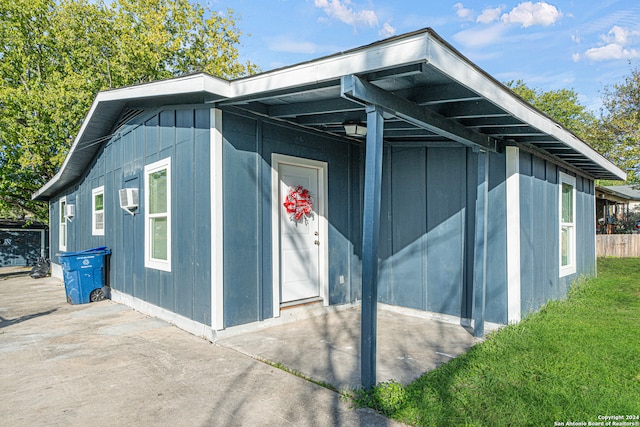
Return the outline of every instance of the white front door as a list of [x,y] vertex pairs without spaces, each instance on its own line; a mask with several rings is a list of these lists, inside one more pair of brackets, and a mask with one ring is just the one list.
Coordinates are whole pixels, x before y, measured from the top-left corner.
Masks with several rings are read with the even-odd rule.
[[327,242],[320,242],[320,218],[318,213],[319,193],[319,172],[317,168],[282,163],[278,165],[279,185],[279,203],[278,210],[280,214],[280,303],[312,298],[320,296],[320,290],[319,245]]

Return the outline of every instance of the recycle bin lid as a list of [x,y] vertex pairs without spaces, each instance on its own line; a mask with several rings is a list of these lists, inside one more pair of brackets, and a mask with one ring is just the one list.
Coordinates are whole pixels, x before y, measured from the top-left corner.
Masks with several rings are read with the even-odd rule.
[[60,257],[70,256],[74,256],[86,254],[96,254],[102,252],[105,254],[109,254],[112,252],[105,246],[100,246],[102,247],[98,247],[74,252],[65,252],[57,253],[56,255]]

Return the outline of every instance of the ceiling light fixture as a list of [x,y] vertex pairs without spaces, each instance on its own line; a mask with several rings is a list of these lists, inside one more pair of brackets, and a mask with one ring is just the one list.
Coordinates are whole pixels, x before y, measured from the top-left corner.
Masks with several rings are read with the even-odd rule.
[[365,137],[367,133],[367,129],[366,125],[358,121],[345,121],[343,125],[346,135],[352,137]]

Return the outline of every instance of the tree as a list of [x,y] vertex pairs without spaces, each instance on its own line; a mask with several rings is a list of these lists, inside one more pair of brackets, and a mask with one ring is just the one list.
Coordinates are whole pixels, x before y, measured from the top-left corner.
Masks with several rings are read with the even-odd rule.
[[578,99],[578,95],[574,90],[566,89],[562,89],[551,91],[544,91],[528,87],[522,80],[506,82],[506,84],[509,88],[522,98],[564,126],[585,142],[590,143],[589,141],[593,140],[598,123],[596,116],[588,110],[585,106],[581,105]]
[[241,35],[233,12],[216,13],[188,0],[115,0],[108,4],[87,0],[0,0],[0,170],[0,212],[14,216],[29,216],[45,222],[48,216],[47,205],[31,201],[31,194],[52,178],[61,165],[89,107],[98,91],[201,71],[225,78],[232,78],[255,73],[258,67],[249,62],[243,64],[237,59]]
[[603,94],[603,108],[601,112],[599,142],[602,150],[606,157],[628,172],[627,182],[636,183],[640,182],[640,68],[635,67],[630,74],[620,83],[605,87]]

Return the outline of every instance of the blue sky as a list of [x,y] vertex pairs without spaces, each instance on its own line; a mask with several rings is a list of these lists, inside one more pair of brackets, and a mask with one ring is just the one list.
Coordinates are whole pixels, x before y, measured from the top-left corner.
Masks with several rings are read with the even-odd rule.
[[230,8],[240,17],[238,25],[243,34],[240,58],[256,63],[265,71],[310,60],[374,42],[392,36],[430,27],[472,61],[502,82],[521,79],[530,86],[544,90],[567,88],[577,91],[581,103],[594,110],[601,106],[600,97],[603,87],[619,82],[640,64],[640,0],[517,1],[511,0],[456,1],[426,0],[199,0],[213,10],[221,11]]

